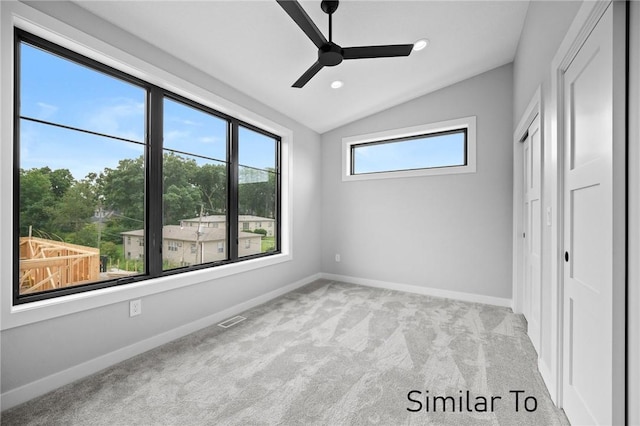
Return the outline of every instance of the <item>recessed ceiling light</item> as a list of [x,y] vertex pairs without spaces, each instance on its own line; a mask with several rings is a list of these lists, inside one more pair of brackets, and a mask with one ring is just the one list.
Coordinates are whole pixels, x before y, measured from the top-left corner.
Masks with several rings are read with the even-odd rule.
[[417,41],[414,44],[413,50],[415,51],[419,51],[423,49],[428,46],[429,42],[429,40],[427,39],[421,39]]
[[341,81],[337,80],[331,83],[331,88],[336,89],[340,88],[345,84]]

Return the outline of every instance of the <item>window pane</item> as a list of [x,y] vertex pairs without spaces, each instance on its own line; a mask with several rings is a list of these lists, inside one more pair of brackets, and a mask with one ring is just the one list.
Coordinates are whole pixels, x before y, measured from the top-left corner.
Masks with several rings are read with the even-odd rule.
[[[144,166],[144,143],[124,141],[60,127],[56,124],[63,124],[140,141],[144,141],[146,90],[22,43],[20,70],[21,117],[18,130],[19,170],[19,295],[26,295],[145,273],[144,242],[145,175]],[[136,235],[143,242],[133,245]],[[46,124],[31,119],[44,120]]]
[[239,125],[239,164],[242,166],[247,166],[259,169],[263,169],[275,171],[276,165],[276,145],[277,141],[273,138],[243,127]]
[[239,167],[238,220],[239,224],[238,233],[238,256],[242,257],[277,250],[278,246],[277,223],[277,147],[278,141],[274,138],[243,127],[239,126],[238,137]]
[[145,132],[145,90],[100,72],[26,44],[22,43],[20,50],[21,71],[20,80],[20,112],[22,116],[132,140],[143,143]]
[[225,120],[173,100],[165,98],[164,103],[164,148],[197,155],[222,161],[226,161],[227,141],[227,124]]
[[466,132],[462,130],[454,133],[438,134],[425,136],[397,141],[392,141],[369,143],[354,145],[352,153],[353,163],[353,174],[358,174],[445,167],[456,166],[462,166],[466,164]]
[[219,159],[226,160],[226,149],[227,129],[226,122],[204,111],[198,110],[169,99],[164,100],[164,136],[165,144],[163,164],[163,269],[166,270],[228,259],[226,215],[227,209],[227,163]]

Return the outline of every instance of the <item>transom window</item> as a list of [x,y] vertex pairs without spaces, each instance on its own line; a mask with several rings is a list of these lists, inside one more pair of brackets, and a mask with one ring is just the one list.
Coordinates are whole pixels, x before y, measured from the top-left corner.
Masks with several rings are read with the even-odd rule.
[[388,172],[445,167],[466,166],[466,154],[467,132],[465,128],[446,132],[440,132],[400,139],[356,144],[351,146],[352,154],[351,174]]
[[[279,253],[281,216],[280,137],[85,57],[16,28],[15,33],[15,167],[14,206],[14,304],[38,300]],[[239,254],[240,215],[274,223],[276,230],[271,236],[253,235],[264,240]],[[138,243],[133,251],[131,235],[137,236]],[[100,269],[101,262],[107,265],[106,271]]]
[[475,171],[475,116],[466,118],[360,136],[356,136],[343,139],[343,180],[357,180],[404,177],[456,173],[467,173]]

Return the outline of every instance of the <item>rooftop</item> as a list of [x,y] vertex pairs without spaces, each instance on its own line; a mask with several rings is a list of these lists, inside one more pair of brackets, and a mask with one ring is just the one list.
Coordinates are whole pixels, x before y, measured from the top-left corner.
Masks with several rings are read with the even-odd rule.
[[[204,223],[215,222],[226,223],[226,215],[206,215],[208,216],[197,217],[188,219],[184,219],[181,221],[188,222],[196,222],[201,221]],[[256,216],[250,215],[239,215],[239,222],[248,221],[252,221],[259,222],[263,221],[266,222],[270,221],[274,221],[276,219]]]
[[[194,227],[190,227],[184,228],[178,225],[165,225],[163,228],[163,239],[169,240],[190,241],[194,242],[197,240],[201,242],[210,241],[222,241],[226,240],[226,232],[224,229],[214,228],[203,228],[200,237],[198,238],[197,233]],[[140,237],[144,235],[144,229],[122,232],[121,235],[126,236],[135,236]],[[244,232],[239,232],[239,238],[243,239],[244,238],[260,237],[259,234]]]

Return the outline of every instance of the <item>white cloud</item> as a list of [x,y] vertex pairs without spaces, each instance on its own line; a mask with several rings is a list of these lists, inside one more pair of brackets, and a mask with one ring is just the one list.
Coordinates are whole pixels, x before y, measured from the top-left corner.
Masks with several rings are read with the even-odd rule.
[[165,120],[166,120],[173,123],[178,123],[183,125],[192,126],[202,126],[202,123],[194,120],[186,119],[181,118],[174,115],[169,115],[165,116]]
[[173,130],[166,132],[164,135],[165,142],[170,142],[187,138],[191,135],[189,131],[179,130]]
[[185,119],[178,119],[175,121],[177,121],[182,124],[194,126],[199,126],[202,124],[191,120]]
[[206,137],[202,137],[198,138],[198,141],[203,143],[206,144],[211,144],[216,143],[221,141],[221,139],[217,137],[213,137],[205,136]]
[[37,102],[37,106],[39,107],[39,111],[37,113],[37,117],[41,119],[45,120],[49,118],[55,114],[58,110],[59,109],[57,106],[49,104],[42,102]]
[[142,141],[143,137],[145,106],[144,102],[138,102],[131,99],[121,98],[107,101],[111,104],[100,108],[94,113],[90,113],[88,120],[89,129],[102,133],[134,140]]

